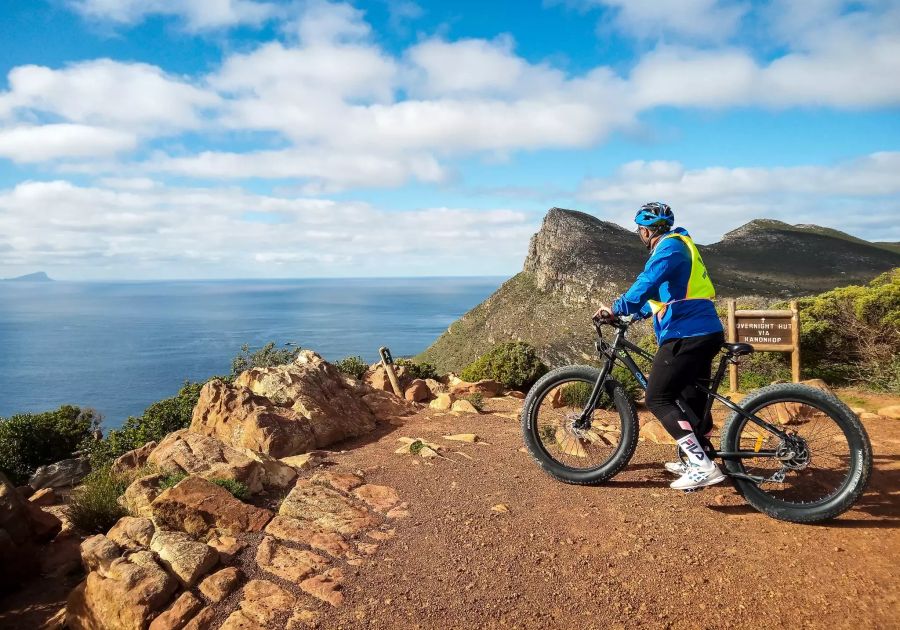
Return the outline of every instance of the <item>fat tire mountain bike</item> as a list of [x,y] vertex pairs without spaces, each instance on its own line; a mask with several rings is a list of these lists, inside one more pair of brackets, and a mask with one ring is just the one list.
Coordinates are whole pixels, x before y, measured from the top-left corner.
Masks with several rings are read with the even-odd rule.
[[[706,398],[705,413],[709,413],[715,399],[732,412],[721,430],[720,449],[709,454],[724,461],[723,472],[733,480],[738,491],[752,507],[775,519],[808,524],[833,518],[849,509],[864,492],[872,469],[872,450],[866,431],[856,415],[833,394],[803,384],[789,383],[768,385],[747,395],[739,405],[717,392],[729,363],[737,363],[740,357],[754,352],[748,343],[724,343],[724,353],[712,378],[699,381],[694,385]],[[627,465],[635,451],[640,431],[635,405],[620,382],[611,377],[614,365],[620,361],[644,389],[648,381],[630,353],[651,360],[654,356],[625,338],[633,319],[620,317],[611,322],[593,321],[598,337],[595,346],[603,361],[600,368],[585,365],[567,366],[552,370],[535,383],[525,399],[521,419],[525,444],[533,459],[550,476],[564,483],[596,486],[611,479]],[[696,427],[699,419],[682,398],[677,403]],[[603,338],[602,328],[605,324],[616,330],[611,344]],[[684,459],[676,445],[677,457]]]

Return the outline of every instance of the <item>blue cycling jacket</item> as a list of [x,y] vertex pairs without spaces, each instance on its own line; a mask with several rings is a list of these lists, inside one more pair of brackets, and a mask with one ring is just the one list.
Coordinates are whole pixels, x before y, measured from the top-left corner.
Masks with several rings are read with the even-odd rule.
[[[615,315],[637,315],[643,319],[652,315],[648,299],[668,304],[665,309],[653,317],[654,329],[659,345],[668,340],[710,334],[724,330],[712,300],[706,299],[686,299],[688,284],[691,273],[692,261],[688,247],[680,238],[664,238],[657,242],[642,272],[631,287],[613,303],[612,310]],[[690,237],[689,233],[682,228],[675,228],[673,232]]]

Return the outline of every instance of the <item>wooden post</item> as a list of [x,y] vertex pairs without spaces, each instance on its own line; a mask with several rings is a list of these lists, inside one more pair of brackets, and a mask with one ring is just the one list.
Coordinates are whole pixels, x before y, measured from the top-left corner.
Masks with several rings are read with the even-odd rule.
[[791,301],[790,304],[792,328],[792,341],[793,349],[791,355],[791,359],[792,379],[794,383],[800,382],[801,377],[800,362],[800,327],[798,301]]
[[[732,343],[736,342],[737,338],[736,323],[736,317],[735,313],[736,307],[734,298],[727,301],[728,307],[728,334],[728,341]],[[738,392],[738,370],[737,365],[732,363],[729,366],[730,392]]]
[[389,350],[385,347],[380,347],[379,352],[382,359],[382,364],[385,369],[393,390],[396,396],[403,398],[404,395],[396,375],[393,368],[393,361]]

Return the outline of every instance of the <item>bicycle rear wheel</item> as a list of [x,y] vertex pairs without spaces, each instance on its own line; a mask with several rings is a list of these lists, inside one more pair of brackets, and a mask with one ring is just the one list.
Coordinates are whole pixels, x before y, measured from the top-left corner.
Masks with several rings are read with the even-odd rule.
[[735,477],[735,482],[739,491],[754,508],[776,519],[802,523],[816,522],[833,518],[850,508],[864,491],[872,468],[871,447],[865,429],[850,409],[832,394],[802,384],[778,384],[756,391],[742,401],[741,406],[748,412],[774,425],[783,427],[794,439],[792,444],[734,412],[722,430],[722,451],[765,451],[778,453],[777,457],[758,457],[724,461],[727,471],[765,479],[760,483]]

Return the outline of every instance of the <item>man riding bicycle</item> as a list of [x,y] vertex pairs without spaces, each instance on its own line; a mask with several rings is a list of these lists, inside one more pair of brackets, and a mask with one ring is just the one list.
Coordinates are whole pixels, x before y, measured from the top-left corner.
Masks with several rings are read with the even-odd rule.
[[[608,321],[623,316],[652,317],[659,348],[648,377],[645,404],[677,442],[688,463],[668,462],[664,468],[680,477],[669,486],[674,489],[691,490],[722,482],[725,476],[706,452],[713,449],[708,437],[713,427],[711,417],[705,413],[706,400],[693,385],[697,380],[710,378],[712,361],[724,342],[723,328],[714,304],[715,291],[699,252],[687,231],[682,228],[674,228],[674,214],[667,204],[652,202],[641,207],[635,218],[638,236],[650,252],[645,268],[630,288],[609,307],[602,304],[594,316]],[[694,422],[675,402],[681,395],[695,416]]]

